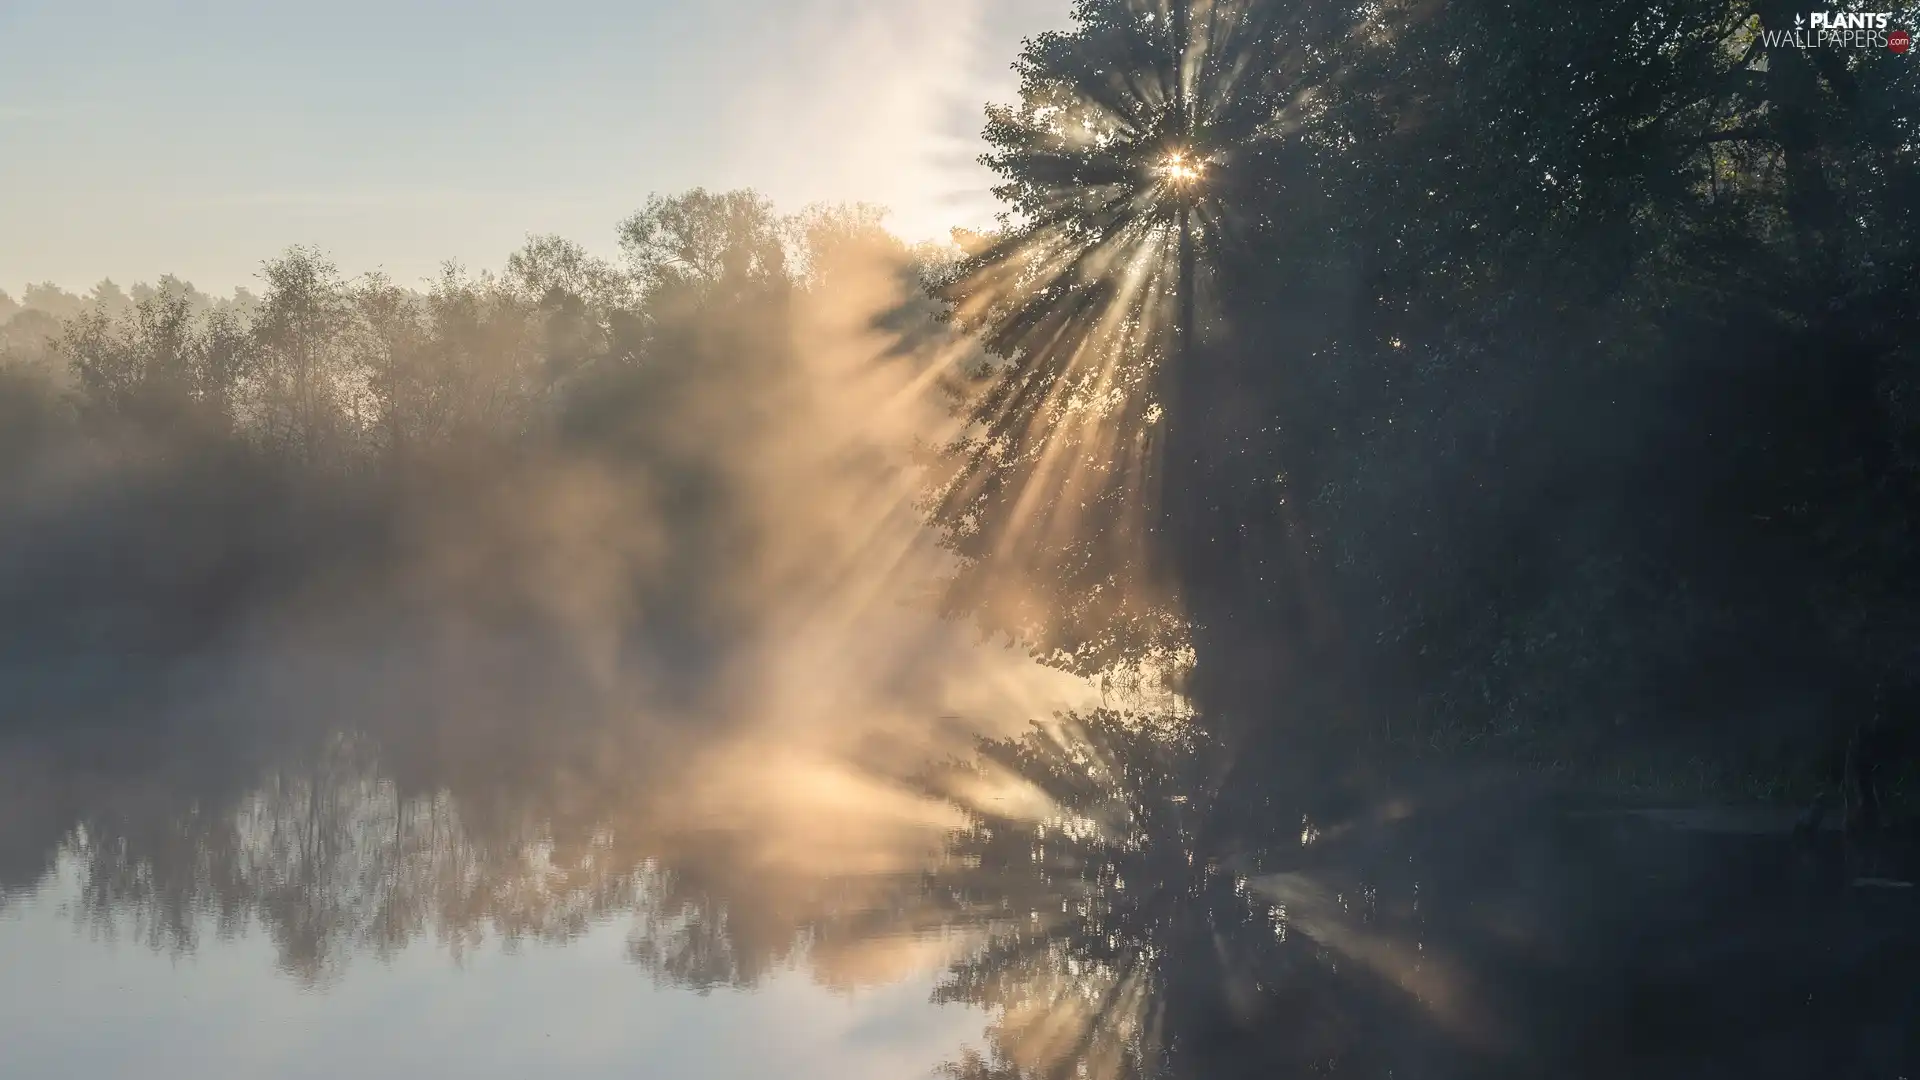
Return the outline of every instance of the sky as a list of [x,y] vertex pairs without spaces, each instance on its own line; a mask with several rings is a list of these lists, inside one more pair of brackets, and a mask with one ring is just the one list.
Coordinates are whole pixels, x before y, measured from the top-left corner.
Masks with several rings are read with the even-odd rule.
[[245,0],[0,0],[0,290],[48,279],[77,292],[108,276],[123,286],[171,272],[211,292],[252,284],[260,262],[295,242],[322,247],[350,274],[380,268],[403,283],[433,277],[445,260],[496,268],[528,234],[556,232],[612,255],[615,225],[654,192],[753,186],[790,211],[816,201],[863,201],[889,206],[894,230],[915,241],[991,220],[990,174],[977,163],[984,104],[1013,98],[1011,65],[1023,36],[1066,24],[1068,0],[552,0],[533,2],[342,0],[313,6]]

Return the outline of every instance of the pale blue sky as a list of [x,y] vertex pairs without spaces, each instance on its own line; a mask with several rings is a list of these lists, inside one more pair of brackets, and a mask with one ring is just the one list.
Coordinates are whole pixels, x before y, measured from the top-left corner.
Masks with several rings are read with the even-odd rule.
[[558,232],[610,253],[614,225],[654,191],[754,185],[791,210],[811,201],[867,200],[893,207],[895,229],[917,240],[990,218],[989,176],[975,164],[983,103],[1012,96],[1011,63],[1021,36],[1064,23],[1069,0],[547,0],[523,3],[338,0],[329,3],[0,0],[0,287],[17,295],[24,282],[50,279],[77,291],[108,275],[124,285],[170,271],[215,292],[248,283],[261,260],[292,242],[319,244],[352,273],[380,266],[404,282],[431,275],[443,259],[496,267],[528,232]]

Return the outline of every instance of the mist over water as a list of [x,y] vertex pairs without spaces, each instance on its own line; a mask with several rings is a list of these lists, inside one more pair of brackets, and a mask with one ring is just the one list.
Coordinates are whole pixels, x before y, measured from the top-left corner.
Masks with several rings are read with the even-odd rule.
[[[814,256],[807,283],[765,280],[751,304],[706,298],[673,328],[689,357],[654,357],[635,380],[643,412],[582,436],[529,436],[521,446],[432,448],[404,465],[375,460],[325,472],[309,466],[268,478],[222,475],[230,460],[189,455],[157,462],[88,445],[47,447],[18,477],[12,593],[30,602],[99,573],[154,592],[114,597],[108,628],[76,626],[51,665],[8,672],[30,709],[13,733],[45,754],[111,758],[123,738],[142,769],[201,754],[201,740],[233,748],[235,770],[271,768],[287,745],[306,755],[348,739],[363,761],[420,769],[430,786],[441,772],[587,770],[557,783],[595,788],[668,831],[749,833],[765,865],[859,872],[913,858],[892,841],[953,820],[901,785],[921,763],[1096,698],[1097,690],[940,616],[929,604],[945,558],[914,512],[913,439],[937,439],[946,420],[932,381],[964,357],[950,334],[907,342],[873,322],[905,301],[906,250],[872,231]],[[167,556],[226,545],[260,568],[238,582]],[[319,506],[279,502],[280,485],[305,485]],[[102,516],[118,497],[139,499],[122,520]],[[89,655],[89,630],[108,643]]]
[[[938,788],[925,773],[976,744],[1100,702],[1102,690],[940,613],[934,598],[951,561],[921,520],[915,447],[944,439],[953,424],[942,387],[978,353],[932,321],[917,288],[925,261],[873,227],[864,210],[795,220],[797,248],[762,204],[744,201],[745,221],[701,220],[678,236],[715,254],[656,304],[640,361],[602,339],[583,372],[514,372],[516,340],[559,331],[534,286],[480,284],[422,299],[342,278],[300,252],[277,266],[295,281],[264,300],[322,327],[287,351],[332,355],[346,423],[276,418],[267,374],[236,381],[232,435],[197,427],[199,397],[148,427],[137,414],[49,419],[46,435],[10,462],[6,592],[18,613],[8,668],[3,892],[20,934],[54,916],[84,935],[183,959],[270,941],[270,969],[299,984],[350,994],[358,964],[419,964],[422,949],[467,959],[523,943],[602,942],[662,987],[746,991],[798,978],[838,993],[920,984],[981,936],[938,912],[921,887],[975,801],[1021,800],[1022,816],[1052,812],[1043,792],[993,770]],[[442,416],[354,418],[352,332],[377,333],[382,301],[431,308],[410,375],[429,378],[436,345],[492,376],[495,415],[460,413],[473,384],[426,388],[406,406]],[[592,379],[629,405],[608,418],[568,402]],[[122,354],[150,348],[148,307],[128,316]],[[956,1047],[920,1047],[925,1068]]]

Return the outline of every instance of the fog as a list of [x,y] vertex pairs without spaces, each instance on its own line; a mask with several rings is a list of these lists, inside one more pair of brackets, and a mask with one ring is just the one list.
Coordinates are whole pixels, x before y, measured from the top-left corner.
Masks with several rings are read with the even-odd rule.
[[264,940],[276,978],[329,995],[428,949],[450,961],[607,942],[661,994],[752,997],[800,979],[852,1002],[913,985],[980,1035],[930,1052],[949,1077],[1905,1075],[1920,1057],[1915,986],[1916,479],[1914,210],[1920,172],[1905,126],[1920,89],[1898,50],[1821,52],[1779,36],[1768,5],[1530,13],[1472,3],[1371,6],[1097,0],[1016,54],[1017,98],[985,112],[997,223],[909,244],[877,206],[781,206],[748,188],[646,194],[602,239],[533,234],[499,263],[408,283],[304,245],[264,251],[252,285],[216,296],[183,280],[27,286],[0,308],[0,908],[185,961]]

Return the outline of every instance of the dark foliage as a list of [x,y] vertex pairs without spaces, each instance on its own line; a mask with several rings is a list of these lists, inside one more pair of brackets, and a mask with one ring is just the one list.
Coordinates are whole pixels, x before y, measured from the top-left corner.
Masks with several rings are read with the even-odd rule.
[[[1146,595],[1186,624],[1197,656],[1192,690],[1218,730],[1300,741],[1484,750],[1632,782],[1688,769],[1712,787],[1763,794],[1806,781],[1811,751],[1874,716],[1875,686],[1909,682],[1920,660],[1916,597],[1916,246],[1920,80],[1908,58],[1885,50],[1768,44],[1793,14],[1780,4],[1585,4],[1572,9],[1473,1],[1407,5],[1086,0],[1069,31],[1032,40],[1021,58],[1021,103],[993,114],[986,133],[1012,215],[947,287],[1006,365],[967,406],[986,434],[966,446],[944,520],[976,573],[1032,571],[1031,521],[1069,508],[1091,524],[1074,555],[1038,569],[1064,595]],[[1152,441],[1157,523],[1146,551],[1102,549],[1118,513],[1035,470],[1048,442],[1075,438],[1071,425],[1030,415],[1096,349],[1115,347],[1101,321],[1127,302],[1138,355],[1119,355],[1135,428]],[[1046,623],[1043,648],[1107,661],[1163,644],[1144,628],[1115,641],[1104,617]],[[1172,145],[1209,163],[1189,191],[1155,170]],[[1140,254],[1161,284],[1127,292],[1115,248]],[[1126,465],[1118,456],[1088,468],[1097,491]]]

